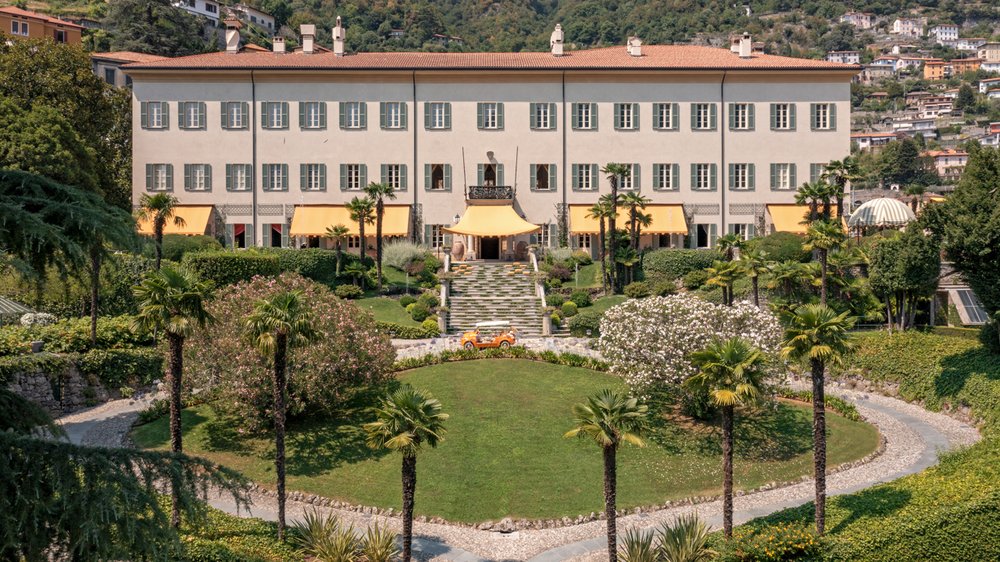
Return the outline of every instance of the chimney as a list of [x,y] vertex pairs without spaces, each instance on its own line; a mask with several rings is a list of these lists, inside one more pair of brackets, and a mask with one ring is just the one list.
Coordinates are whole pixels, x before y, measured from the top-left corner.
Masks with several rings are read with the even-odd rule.
[[302,24],[300,27],[300,33],[302,41],[302,52],[305,54],[312,54],[314,51],[315,29],[315,25],[309,24]]
[[334,53],[337,56],[344,56],[345,52],[345,30],[342,24],[342,20],[340,16],[337,16],[336,21],[336,25],[332,30]]
[[241,23],[235,19],[226,19],[225,22],[226,27],[225,36],[227,53],[237,53],[240,49],[240,33]]
[[739,45],[739,56],[744,59],[751,58],[752,54],[752,39],[750,33],[746,32],[745,31],[740,40]]
[[555,28],[550,37],[551,55],[558,57],[563,56],[564,33],[560,24],[556,24]]
[[642,55],[641,51],[642,41],[637,36],[633,36],[628,39],[627,44],[627,50],[628,54],[634,57],[641,57]]
[[272,39],[273,53],[286,53],[285,42],[284,37],[279,35],[275,35]]

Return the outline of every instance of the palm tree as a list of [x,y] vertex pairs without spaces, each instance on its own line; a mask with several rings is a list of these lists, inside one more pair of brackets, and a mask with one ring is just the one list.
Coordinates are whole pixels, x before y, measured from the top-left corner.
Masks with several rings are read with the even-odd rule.
[[731,538],[733,521],[733,431],[735,407],[745,405],[757,399],[763,387],[766,374],[765,358],[761,351],[740,336],[723,341],[717,340],[710,343],[706,348],[691,355],[692,363],[699,369],[699,373],[686,380],[684,384],[700,395],[707,394],[713,404],[721,407],[723,438],[722,450],[723,456],[723,524],[725,537]]
[[841,160],[836,160],[832,161],[827,164],[821,177],[830,183],[834,188],[832,192],[836,201],[837,209],[836,218],[842,218],[844,214],[843,205],[844,196],[848,185],[861,179],[860,170],[856,158],[852,156],[848,156]]
[[831,250],[839,248],[847,238],[839,221],[818,220],[809,225],[806,235],[806,240],[802,247],[807,251],[817,251],[819,255],[821,276],[820,285],[820,304],[827,305],[827,294],[828,256]]
[[381,292],[382,288],[382,255],[383,249],[382,228],[385,209],[384,199],[394,200],[396,196],[394,189],[391,185],[384,183],[376,183],[372,182],[365,189],[368,198],[374,201],[375,205],[376,229],[376,253],[377,283],[378,291]]
[[606,233],[606,220],[608,212],[604,203],[599,201],[592,206],[588,211],[587,218],[595,219],[599,221],[599,256],[601,261],[602,275],[602,284],[606,293],[607,291],[607,263],[606,256],[607,248],[605,243]]
[[342,255],[343,243],[349,235],[349,231],[348,227],[342,224],[328,227],[326,230],[325,236],[334,242],[335,246],[337,259],[336,266],[336,276],[340,276],[342,261]]
[[808,205],[809,209],[809,213],[806,222],[811,222],[817,220],[822,214],[828,218],[829,216],[829,202],[831,194],[828,184],[823,181],[815,181],[817,182],[805,183],[799,188],[795,195],[795,202],[800,205]]
[[[365,229],[365,224],[373,224],[375,220],[375,204],[368,196],[361,198],[356,196],[348,203],[347,207],[350,212],[350,218],[359,225],[360,251],[360,262],[363,267],[366,264],[367,252]],[[361,278],[361,289],[365,289],[364,277]]]
[[630,283],[633,281],[633,277],[636,266],[640,263],[640,254],[634,249],[628,246],[620,247],[615,257],[615,261],[616,265],[620,265],[627,274],[626,282]]
[[[212,281],[199,281],[189,272],[176,270],[169,267],[147,273],[142,282],[133,290],[138,302],[139,311],[133,322],[133,328],[140,331],[166,334],[169,348],[170,408],[171,451],[182,452],[181,401],[183,366],[183,348],[185,339],[193,333],[196,327],[203,327],[214,319],[204,305],[212,297],[213,285]],[[173,505],[172,524],[176,529],[180,523],[179,492],[176,488],[172,490]]]
[[734,299],[734,293],[733,286],[738,276],[742,274],[741,266],[736,262],[716,260],[711,267],[705,269],[709,276],[707,284],[722,287],[722,300],[724,305],[732,306]]
[[140,200],[137,218],[141,221],[148,221],[152,223],[154,235],[156,257],[155,262],[155,269],[159,271],[162,259],[162,245],[165,225],[172,219],[173,224],[177,226],[185,226],[184,218],[174,215],[175,209],[179,202],[177,198],[168,193],[158,193],[153,195],[143,194]]
[[449,417],[442,409],[441,403],[427,392],[416,390],[404,383],[400,388],[388,395],[376,410],[376,421],[363,425],[367,435],[367,444],[374,449],[384,449],[400,453],[402,458],[403,526],[403,545],[402,562],[410,562],[412,548],[412,528],[415,490],[417,474],[416,469],[417,456],[424,444],[434,448],[441,441],[445,432],[444,423]]
[[[611,234],[610,242],[617,243],[617,238],[615,234],[617,230],[616,223],[619,201],[619,178],[623,178],[630,177],[632,168],[630,165],[612,162],[605,165],[602,169],[602,173],[606,174],[610,184],[611,189],[610,196],[610,206],[608,220],[608,229]],[[609,272],[611,276],[609,280],[613,291],[619,290],[616,268],[612,267]],[[609,252],[612,257],[616,254],[617,248],[611,247]]]
[[718,237],[716,242],[717,246],[724,256],[725,261],[733,261],[736,249],[741,249],[744,243],[744,240],[740,235],[733,233]]
[[275,466],[277,478],[278,519],[278,539],[284,541],[285,523],[285,404],[287,359],[288,349],[314,340],[320,336],[314,326],[311,312],[306,305],[301,291],[290,291],[276,294],[256,302],[253,311],[245,320],[244,329],[253,346],[265,360],[270,361],[273,372],[273,402],[275,445]]
[[782,314],[786,326],[782,354],[786,358],[794,360],[808,359],[812,378],[815,499],[815,521],[817,533],[823,535],[825,528],[826,468],[826,437],[824,389],[826,364],[839,362],[852,347],[848,331],[856,320],[846,312],[839,314],[825,305],[803,305],[791,313]]
[[641,438],[646,422],[647,406],[638,403],[637,399],[611,389],[604,389],[588,399],[588,403],[579,403],[573,406],[574,422],[575,426],[563,436],[569,438],[578,436],[591,438],[602,448],[604,464],[604,490],[607,525],[608,552],[610,562],[616,562],[617,554],[616,509],[616,455],[619,445],[626,443],[641,447],[645,445]]
[[761,275],[768,272],[770,267],[770,263],[767,259],[768,253],[757,248],[751,248],[741,251],[739,263],[744,273],[751,279],[754,305],[760,308],[760,291],[759,283]]
[[622,204],[628,208],[629,223],[630,243],[633,250],[638,251],[641,219],[645,215],[640,211],[644,210],[651,201],[650,199],[636,192],[632,191],[625,194],[622,198]]

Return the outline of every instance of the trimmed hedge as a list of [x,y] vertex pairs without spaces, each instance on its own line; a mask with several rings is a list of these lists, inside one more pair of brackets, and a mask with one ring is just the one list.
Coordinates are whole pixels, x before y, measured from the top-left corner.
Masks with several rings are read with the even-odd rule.
[[[299,249],[281,248],[271,248],[258,250],[262,255],[275,255],[278,259],[280,272],[295,272],[309,279],[326,284],[333,284],[337,281],[336,272],[337,255],[335,251],[317,248],[303,248]],[[356,259],[351,254],[345,252],[342,256],[342,268]]]
[[520,359],[531,360],[573,367],[579,367],[604,372],[608,371],[608,364],[600,360],[572,353],[559,353],[551,351],[534,351],[521,346],[514,346],[506,349],[496,348],[489,348],[478,350],[472,350],[458,349],[429,354],[419,357],[397,360],[393,367],[395,371],[406,370],[452,362],[486,359]]
[[[826,409],[833,411],[852,421],[861,421],[861,417],[855,406],[851,403],[837,396],[826,394],[824,398]],[[811,391],[805,390],[798,391],[790,389],[786,387],[779,387],[776,394],[780,397],[806,403],[811,405],[813,395]]]
[[59,353],[70,353],[83,352],[93,349],[116,349],[149,346],[154,343],[151,334],[133,331],[132,326],[133,316],[119,316],[117,317],[99,317],[97,325],[97,345],[92,347],[90,339],[90,318],[82,318],[63,320],[47,326],[8,326],[0,328],[0,356],[29,352],[31,341],[44,341],[44,351]]
[[649,277],[667,276],[671,278],[680,278],[692,271],[704,269],[711,266],[714,261],[722,259],[721,253],[714,250],[680,249],[661,249],[644,254],[642,265],[644,274]]
[[596,337],[600,335],[600,323],[603,313],[591,310],[583,310],[568,320],[568,327],[572,336],[579,337]]
[[804,236],[788,232],[776,232],[769,235],[759,238],[754,239],[750,244],[756,249],[766,252],[769,260],[780,262],[789,261],[805,262],[811,258],[811,253],[802,249]]
[[48,353],[0,357],[0,385],[5,385],[11,381],[15,373],[32,372],[44,372],[50,374],[64,372],[68,369],[75,357],[71,355],[60,355]]
[[186,254],[199,252],[214,251],[219,251],[223,249],[222,245],[219,241],[212,237],[203,235],[198,236],[194,236],[175,234],[168,234],[163,237],[162,251],[164,259],[180,262]]
[[278,255],[244,251],[222,251],[218,252],[204,252],[185,255],[183,265],[196,274],[203,280],[213,281],[217,287],[228,285],[243,281],[247,281],[256,276],[267,276],[271,277],[279,275],[281,271],[280,261]]
[[424,339],[433,338],[440,335],[438,330],[431,331],[421,326],[408,326],[392,322],[376,321],[376,329],[381,332],[387,333],[390,337],[400,339]]
[[154,348],[139,348],[137,349],[96,349],[89,351],[80,357],[77,364],[81,373],[85,375],[93,375],[108,389],[118,389],[125,386],[144,386],[149,384],[154,380],[162,378],[164,371],[164,356],[160,351]]

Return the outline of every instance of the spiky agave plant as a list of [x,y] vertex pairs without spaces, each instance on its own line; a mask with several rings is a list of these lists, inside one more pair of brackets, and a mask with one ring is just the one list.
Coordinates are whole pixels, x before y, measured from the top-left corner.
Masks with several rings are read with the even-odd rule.
[[317,559],[323,562],[357,562],[359,555],[360,542],[356,536],[353,524],[349,525],[338,524],[328,536],[319,544],[315,555]]
[[399,553],[396,540],[396,533],[393,532],[375,523],[367,529],[365,536],[361,539],[360,551],[366,562],[388,562],[394,559]]
[[618,558],[619,562],[657,562],[657,550],[654,544],[654,533],[650,530],[643,530],[633,527],[627,529],[624,534],[619,545],[618,554]]
[[665,562],[705,562],[712,559],[717,553],[707,546],[709,531],[707,526],[696,513],[678,516],[672,523],[664,523],[659,530],[658,535],[660,544],[658,549],[661,560]]
[[302,520],[294,523],[289,530],[289,542],[304,553],[311,556],[316,556],[322,545],[326,544],[340,526],[338,518],[332,514],[322,515],[314,509],[304,513]]

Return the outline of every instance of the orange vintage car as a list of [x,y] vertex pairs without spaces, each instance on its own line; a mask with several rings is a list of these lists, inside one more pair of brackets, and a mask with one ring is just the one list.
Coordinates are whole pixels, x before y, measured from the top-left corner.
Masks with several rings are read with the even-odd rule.
[[478,322],[473,330],[464,332],[460,342],[461,347],[465,349],[501,348],[506,349],[516,344],[516,329],[511,327],[509,322],[505,321]]

